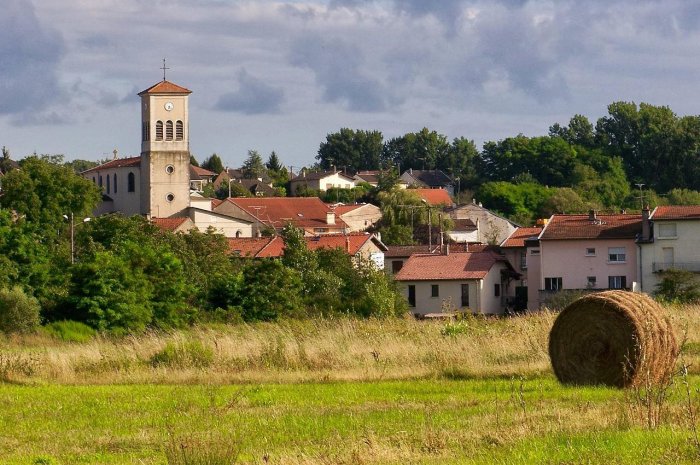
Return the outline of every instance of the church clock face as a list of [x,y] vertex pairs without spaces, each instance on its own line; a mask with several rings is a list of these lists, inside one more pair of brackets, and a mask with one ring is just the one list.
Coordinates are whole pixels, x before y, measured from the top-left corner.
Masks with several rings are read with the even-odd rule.
[[165,110],[167,111],[171,111],[174,107],[173,103],[171,102],[166,102],[164,105]]

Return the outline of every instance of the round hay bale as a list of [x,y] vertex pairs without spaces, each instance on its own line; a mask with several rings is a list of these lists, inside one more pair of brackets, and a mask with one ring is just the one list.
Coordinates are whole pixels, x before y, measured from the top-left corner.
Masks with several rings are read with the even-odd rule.
[[601,384],[620,387],[635,386],[649,382],[655,384],[667,381],[672,374],[678,352],[678,348],[673,329],[661,306],[648,295],[623,291],[606,291],[587,295],[575,301],[565,308],[557,318],[550,333],[549,354],[555,375],[562,383],[580,385],[597,385]]

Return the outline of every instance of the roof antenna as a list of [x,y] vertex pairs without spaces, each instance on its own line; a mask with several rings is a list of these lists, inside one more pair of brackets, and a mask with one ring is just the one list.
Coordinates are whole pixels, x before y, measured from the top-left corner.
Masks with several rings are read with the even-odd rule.
[[163,65],[161,69],[163,70],[163,81],[166,81],[166,70],[167,70],[171,68],[166,67],[166,60],[167,59],[163,58]]

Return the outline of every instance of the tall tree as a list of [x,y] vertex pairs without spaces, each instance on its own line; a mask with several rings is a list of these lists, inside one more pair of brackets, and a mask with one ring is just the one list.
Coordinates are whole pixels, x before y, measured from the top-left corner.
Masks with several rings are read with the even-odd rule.
[[265,165],[267,169],[272,171],[279,172],[282,168],[282,166],[278,156],[275,151],[272,151],[269,156],[268,160]]
[[424,127],[419,132],[413,133],[408,133],[403,136],[392,139],[385,144],[383,156],[385,160],[399,166],[402,172],[409,168],[423,170],[428,170],[437,169],[439,160],[442,164],[449,165],[450,155],[449,157],[450,145],[445,136]]
[[258,151],[254,150],[248,150],[248,156],[243,165],[242,170],[244,178],[249,179],[257,179],[262,177],[266,173],[266,168],[261,156]]
[[343,128],[338,132],[326,135],[326,142],[321,143],[316,158],[319,162],[321,169],[327,170],[333,167],[344,169],[352,173],[362,170],[376,170],[380,168],[383,145],[383,137],[380,131],[353,130],[348,128]]
[[215,153],[209,157],[202,162],[201,167],[208,170],[216,173],[220,173],[225,170],[221,158]]

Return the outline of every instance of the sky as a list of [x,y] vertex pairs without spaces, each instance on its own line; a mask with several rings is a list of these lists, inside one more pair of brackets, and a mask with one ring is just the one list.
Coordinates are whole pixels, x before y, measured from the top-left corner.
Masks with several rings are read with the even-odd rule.
[[325,136],[344,127],[381,131],[386,140],[426,127],[450,138],[472,138],[479,148],[485,142],[522,134],[530,136],[545,135],[554,122],[566,124],[573,114],[584,114],[593,121],[606,114],[606,105],[620,100],[669,106],[677,115],[697,114],[700,101],[700,2],[625,0],[550,1],[526,0],[311,0],[307,1],[163,0],[2,0],[0,19],[0,141],[17,160],[31,153],[64,154],[67,159],[103,160],[117,148],[121,157],[137,155],[140,149],[140,113],[137,93],[162,80],[162,59],[167,59],[167,79],[193,91],[190,97],[190,150],[200,161],[216,152],[228,166],[239,166],[253,148],[266,158],[273,149],[287,166],[311,165]]

